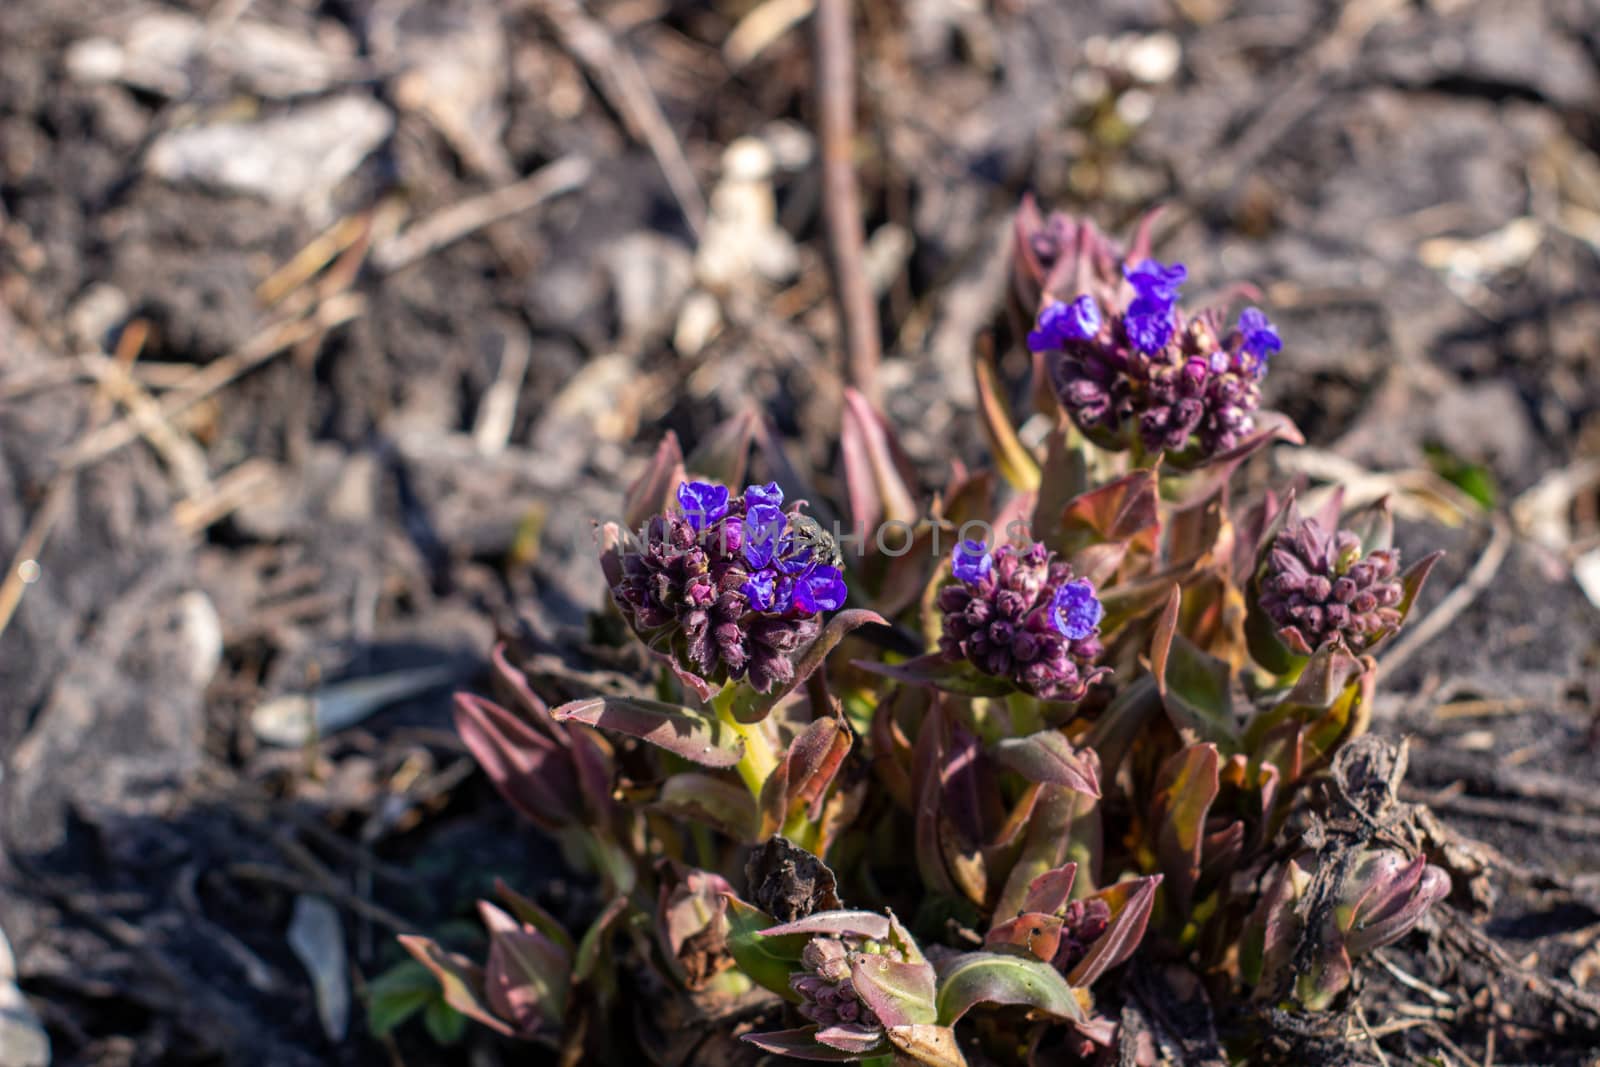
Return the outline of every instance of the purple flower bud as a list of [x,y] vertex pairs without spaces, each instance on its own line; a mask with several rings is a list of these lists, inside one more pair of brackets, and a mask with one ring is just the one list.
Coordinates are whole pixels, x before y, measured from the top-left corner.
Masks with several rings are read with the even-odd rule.
[[964,540],[956,545],[952,553],[952,570],[956,578],[963,582],[973,584],[979,583],[990,574],[993,564],[993,556],[987,550],[985,542],[977,540]]
[[1279,636],[1296,654],[1309,655],[1338,634],[1354,652],[1361,653],[1399,626],[1402,618],[1397,607],[1403,596],[1398,570],[1398,549],[1383,549],[1360,557],[1360,542],[1348,531],[1325,531],[1314,518],[1291,521],[1272,543],[1259,584],[1259,606],[1277,628]]
[[679,505],[693,530],[702,531],[720,520],[728,513],[729,490],[724,486],[703,482],[686,482],[680,485],[676,493]]
[[[839,568],[812,563],[820,532],[810,520],[785,514],[775,502],[783,496],[776,485],[754,486],[730,501],[723,487],[688,482],[678,490],[685,514],[655,516],[647,524],[642,545],[621,541],[606,550],[606,572],[611,579],[613,599],[636,634],[654,649],[673,657],[680,670],[713,685],[742,678],[764,693],[794,676],[792,656],[819,632],[818,614],[844,605],[848,592]],[[810,523],[811,534],[799,538],[796,523]]]
[[1050,605],[1050,619],[1054,626],[1070,640],[1079,640],[1088,637],[1095,632],[1104,615],[1104,609],[1091,584],[1086,579],[1077,579],[1060,586],[1057,590]]
[[1057,561],[1045,546],[1036,544],[1025,551],[1006,545],[983,555],[987,563],[977,581],[961,573],[972,564],[959,545],[954,560],[960,584],[945,585],[936,601],[944,616],[940,652],[949,661],[965,660],[982,673],[1007,678],[1019,689],[1048,700],[1077,701],[1109,670],[1092,664],[1102,650],[1094,635],[1104,612],[1088,580],[1074,579],[1070,565]]

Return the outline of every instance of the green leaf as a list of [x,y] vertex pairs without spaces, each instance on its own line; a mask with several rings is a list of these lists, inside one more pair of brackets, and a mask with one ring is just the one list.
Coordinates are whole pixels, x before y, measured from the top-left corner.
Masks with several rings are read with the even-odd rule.
[[416,960],[407,959],[379,975],[368,984],[366,998],[369,1031],[377,1038],[389,1033],[432,1001],[439,998],[439,985],[429,970]]
[[1087,1022],[1087,1011],[1066,980],[1054,967],[1036,959],[988,952],[975,952],[956,957],[942,968],[937,993],[938,1020],[941,1025],[951,1026],[974,1007],[983,1004],[1027,1006],[1064,1020]]
[[1167,712],[1177,729],[1202,740],[1233,746],[1237,741],[1230,691],[1232,670],[1228,664],[1197,647],[1177,629],[1181,591],[1175,585],[1154,631],[1151,654],[1152,670]]
[[442,999],[433,999],[428,1002],[425,1008],[423,1018],[424,1024],[431,1038],[439,1045],[450,1046],[459,1042],[464,1033],[467,1020],[465,1016],[454,1009]]
[[799,966],[800,955],[810,935],[763,937],[759,932],[777,924],[773,917],[728,893],[725,897],[728,904],[727,918],[729,922],[728,949],[741,971],[751,979],[767,989],[792,1002],[798,1002],[800,998],[789,986],[789,977]]
[[574,721],[638,738],[696,763],[716,768],[728,768],[737,765],[744,755],[744,742],[727,725],[708,715],[686,707],[640,698],[601,696],[567,703],[553,710],[553,715],[560,721]]

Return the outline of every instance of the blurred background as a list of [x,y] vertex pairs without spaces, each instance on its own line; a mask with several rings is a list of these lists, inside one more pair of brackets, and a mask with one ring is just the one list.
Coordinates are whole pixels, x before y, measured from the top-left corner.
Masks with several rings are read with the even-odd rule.
[[[754,410],[830,487],[847,349],[829,271],[812,0],[174,0],[3,0],[0,20],[0,894],[0,1064],[461,1063],[448,1012],[369,1019],[370,984],[401,961],[393,933],[448,925],[500,874],[561,911],[589,907],[584,887],[490,795],[448,726],[449,688],[472,683],[497,632],[531,643],[539,675],[580,690],[639,663],[602,640],[604,591],[590,537],[666,430],[690,447],[723,417]],[[1412,797],[1491,845],[1511,871],[1539,870],[1508,890],[1489,928],[1513,956],[1600,989],[1600,748],[1600,7],[1591,0],[1103,0],[875,0],[854,6],[853,159],[884,408],[929,483],[982,454],[970,360],[983,332],[1015,350],[1005,316],[1011,214],[1025,191],[1119,233],[1161,202],[1157,254],[1186,262],[1195,295],[1252,281],[1285,338],[1264,402],[1293,416],[1310,444],[1273,455],[1278,476],[1345,481],[1354,502],[1392,495],[1406,551],[1446,548],[1416,628],[1389,659],[1376,728],[1412,735]],[[390,1016],[428,1000],[401,975],[378,987]],[[1021,404],[1025,366],[1014,350],[1002,364]]]

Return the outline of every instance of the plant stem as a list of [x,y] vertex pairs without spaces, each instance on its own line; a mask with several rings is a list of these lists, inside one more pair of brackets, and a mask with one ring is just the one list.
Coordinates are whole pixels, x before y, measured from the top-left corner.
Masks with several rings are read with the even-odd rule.
[[729,682],[712,699],[711,704],[719,720],[734,732],[744,743],[744,754],[735,768],[753,796],[759,801],[764,783],[778,764],[778,759],[761,723],[744,724],[738,721],[732,710],[739,683]]

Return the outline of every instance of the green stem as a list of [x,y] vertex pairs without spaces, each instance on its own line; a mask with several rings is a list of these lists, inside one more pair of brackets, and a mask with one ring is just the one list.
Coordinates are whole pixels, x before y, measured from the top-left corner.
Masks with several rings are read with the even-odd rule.
[[732,710],[738,683],[729,682],[711,699],[711,705],[719,720],[744,742],[744,754],[735,768],[753,796],[759,801],[764,783],[778,764],[778,759],[761,723],[746,724],[738,721]]

